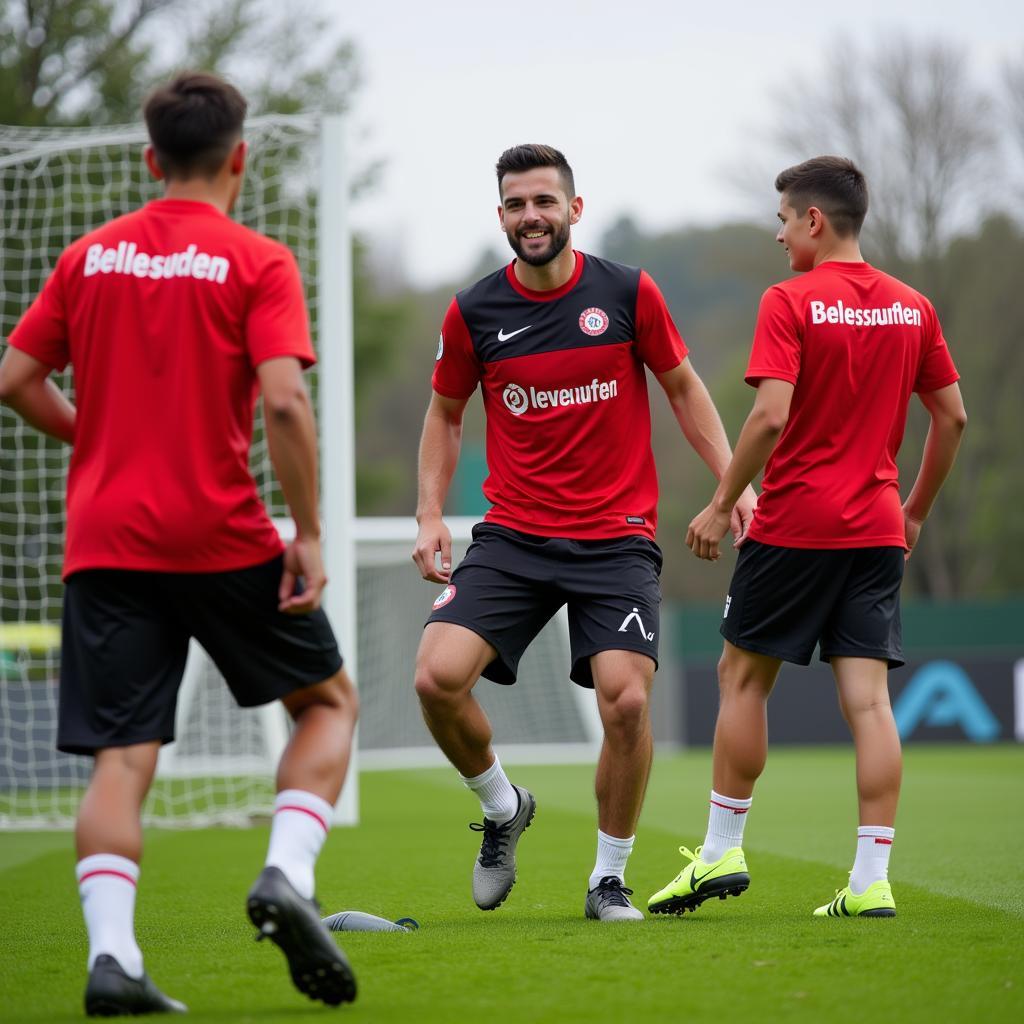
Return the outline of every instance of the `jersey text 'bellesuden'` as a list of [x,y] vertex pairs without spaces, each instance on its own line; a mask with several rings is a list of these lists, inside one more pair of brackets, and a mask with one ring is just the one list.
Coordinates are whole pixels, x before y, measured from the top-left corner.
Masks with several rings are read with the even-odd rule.
[[166,254],[151,254],[139,251],[135,243],[121,240],[115,248],[105,248],[100,242],[87,247],[83,269],[83,277],[90,277],[96,274],[121,274],[138,278],[163,279],[186,277],[222,284],[227,278],[231,263],[226,258],[199,251],[195,244],[189,244],[185,250]]

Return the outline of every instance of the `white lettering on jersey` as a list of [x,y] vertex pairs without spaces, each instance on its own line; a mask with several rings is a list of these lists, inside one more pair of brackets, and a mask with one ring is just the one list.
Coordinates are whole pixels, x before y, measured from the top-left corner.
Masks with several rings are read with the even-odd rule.
[[88,247],[82,276],[90,277],[96,274],[114,274],[159,280],[187,277],[219,284],[224,284],[230,269],[230,261],[224,257],[198,251],[196,244],[191,244],[183,251],[166,254],[151,254],[138,251],[136,243],[119,241],[116,248],[105,248],[99,242]]
[[549,389],[538,389],[531,386],[528,393],[519,385],[510,383],[504,390],[503,397],[506,406],[516,415],[521,415],[529,409],[545,409],[572,406],[607,401],[618,396],[617,380],[602,381],[595,378],[586,385]]
[[921,311],[916,308],[904,305],[898,301],[887,307],[851,307],[838,300],[834,305],[826,305],[825,301],[814,300],[810,301],[811,324],[843,324],[847,326],[864,327],[891,325],[900,325],[921,326],[922,320]]

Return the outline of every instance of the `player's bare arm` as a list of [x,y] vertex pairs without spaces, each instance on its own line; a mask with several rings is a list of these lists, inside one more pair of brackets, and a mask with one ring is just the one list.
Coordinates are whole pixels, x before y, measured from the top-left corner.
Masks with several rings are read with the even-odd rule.
[[[290,614],[306,614],[318,607],[326,581],[320,546],[320,523],[318,505],[316,429],[310,401],[303,379],[299,360],[292,356],[266,360],[257,369],[262,392],[269,452],[275,471],[296,526],[296,536],[285,552],[283,573],[279,592],[280,610]],[[302,593],[295,593],[297,579],[301,577],[305,586]]]
[[[729,465],[732,453],[722,421],[704,383],[691,364],[689,358],[685,358],[675,368],[658,375],[658,379],[667,396],[675,416],[687,440],[719,481]],[[734,502],[730,510],[729,522],[737,540],[744,535],[752,519],[757,499],[753,489],[748,487]]]
[[733,509],[758,472],[764,467],[787,423],[794,385],[786,381],[765,378],[759,384],[753,408],[742,429],[732,460],[722,477],[710,504],[691,521],[687,532],[686,543],[697,557],[710,560],[719,558],[719,544],[728,529]]
[[929,414],[931,421],[924,448],[920,469],[910,494],[903,506],[908,560],[917,541],[922,525],[927,518],[939,491],[954,463],[967,422],[967,417],[958,383],[934,391],[918,395]]
[[75,407],[49,378],[51,367],[23,351],[10,345],[0,363],[0,400],[9,406],[29,424],[50,436],[71,444],[74,440],[76,412]]
[[[463,415],[468,399],[452,399],[433,392],[425,418],[419,453],[418,499],[416,517],[419,526],[418,535],[412,557],[423,578],[432,582],[447,583],[451,573],[451,535],[442,518],[444,504],[458,460],[461,444]],[[441,564],[437,566],[438,553]]]

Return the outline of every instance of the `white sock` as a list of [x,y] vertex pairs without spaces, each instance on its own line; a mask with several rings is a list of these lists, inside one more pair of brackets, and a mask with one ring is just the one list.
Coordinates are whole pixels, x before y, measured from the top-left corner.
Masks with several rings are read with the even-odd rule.
[[315,890],[314,869],[316,861],[328,832],[333,815],[333,807],[324,799],[306,791],[293,789],[280,791],[276,797],[269,845],[265,865],[279,867],[299,894],[307,899],[312,898]]
[[850,876],[850,889],[855,894],[860,895],[875,881],[887,880],[888,863],[894,836],[894,829],[881,826],[860,826],[857,831],[857,845],[855,861]]
[[608,835],[598,830],[598,837],[596,862],[588,883],[588,889],[591,890],[598,886],[605,877],[614,876],[624,883],[624,871],[636,837],[619,838]]
[[498,825],[513,819],[519,808],[519,796],[505,774],[496,756],[494,762],[485,772],[475,777],[469,778],[460,776],[467,787],[475,793],[480,800],[484,816]]
[[115,854],[97,854],[86,857],[76,864],[76,874],[81,902],[89,939],[89,953],[87,966],[90,971],[100,954],[108,954],[114,957],[129,976],[139,978],[143,973],[143,957],[134,934],[134,914],[139,867],[135,862]]
[[706,864],[719,860],[728,849],[742,846],[743,833],[748,811],[752,804],[752,798],[741,799],[724,796],[711,790],[710,807],[708,828],[701,852],[700,857]]

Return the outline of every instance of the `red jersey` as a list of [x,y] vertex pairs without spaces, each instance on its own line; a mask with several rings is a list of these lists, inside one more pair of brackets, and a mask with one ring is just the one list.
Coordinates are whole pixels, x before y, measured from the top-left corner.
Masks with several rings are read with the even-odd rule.
[[487,419],[486,449],[489,473],[483,492],[492,505],[485,520],[537,535],[578,539],[603,539],[635,534],[655,538],[658,485],[651,445],[651,427],[645,366],[660,374],[677,366],[688,354],[654,281],[644,272],[577,252],[575,270],[564,286],[551,291],[532,291],[517,281],[512,263],[457,295],[446,312],[432,384],[439,395],[464,400],[480,385]]
[[192,573],[222,571],[256,565],[279,554],[284,547],[258,495],[248,464],[260,363],[273,357],[296,356],[306,367],[314,362],[301,279],[289,249],[240,225],[206,202],[159,199],[84,236],[65,250],[41,292],[11,335],[9,343],[57,370],[73,365],[77,418],[67,486],[67,520],[64,576],[93,567]]
[[752,386],[767,377],[795,384],[789,420],[767,464],[757,511],[749,532],[751,539],[778,546],[801,548],[837,548],[906,546],[896,461],[912,393],[936,390],[959,380],[934,309],[924,297],[905,284],[863,262],[828,262],[802,275],[773,286],[762,297],[746,379]]

